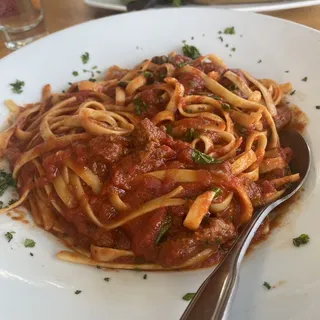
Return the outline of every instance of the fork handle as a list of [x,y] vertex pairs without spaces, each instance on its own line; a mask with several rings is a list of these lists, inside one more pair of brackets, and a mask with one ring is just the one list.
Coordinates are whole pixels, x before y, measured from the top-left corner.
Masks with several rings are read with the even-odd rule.
[[262,208],[256,212],[254,216],[247,224],[222,262],[213,272],[201,286],[180,319],[181,320],[226,320],[228,316],[233,297],[238,283],[239,271],[242,260],[249,245],[256,231],[266,216],[274,208],[271,206],[267,206]]

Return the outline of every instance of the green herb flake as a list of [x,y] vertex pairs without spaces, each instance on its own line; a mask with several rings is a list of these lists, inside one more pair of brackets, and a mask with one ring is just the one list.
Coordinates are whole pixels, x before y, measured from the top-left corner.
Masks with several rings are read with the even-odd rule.
[[76,71],[73,71],[72,74],[74,76],[78,76],[80,74]]
[[320,109],[320,105],[317,105],[315,108],[319,110]]
[[298,237],[293,239],[293,245],[297,247],[300,247],[301,244],[307,244],[310,240],[310,239],[309,235],[305,234],[302,234]]
[[96,267],[97,269],[101,269],[101,266],[97,265]]
[[96,65],[92,67],[92,70],[95,70],[99,67]]
[[183,300],[188,301],[192,300],[196,293],[189,293],[185,294],[182,298]]
[[230,50],[234,52],[236,51],[236,48],[234,47]]
[[222,34],[222,33],[221,29],[219,32],[218,30],[218,34]]
[[170,123],[166,124],[164,126],[165,131],[168,135],[172,135],[172,124]]
[[222,103],[221,106],[224,111],[230,111],[231,110],[231,106],[227,103]]
[[27,247],[31,248],[35,247],[36,242],[34,240],[26,238],[24,242],[24,246],[27,248]]
[[172,6],[179,7],[181,6],[181,0],[172,0]]
[[11,199],[10,201],[9,199],[8,206],[9,206],[15,203],[17,200],[13,199]]
[[135,113],[138,115],[140,115],[147,110],[148,107],[146,103],[141,100],[141,99],[138,98],[133,100],[133,103],[135,107]]
[[263,285],[264,286],[269,290],[272,288],[270,284],[268,282],[264,282]]
[[3,207],[3,201],[0,201],[0,209],[4,208]]
[[289,73],[291,71],[287,70],[286,69],[285,73]]
[[308,79],[308,77],[305,77],[300,80],[306,82]]
[[94,78],[89,78],[88,81],[92,82],[96,82],[97,80]]
[[197,136],[195,130],[193,128],[189,128],[185,133],[185,137],[188,142],[192,142],[196,137]]
[[11,174],[2,171],[1,173],[0,171],[0,196],[2,196],[7,189],[7,188],[11,186],[12,187],[16,187],[16,183]]
[[119,86],[122,88],[126,88],[129,82],[127,81],[121,81],[118,83],[118,87]]
[[213,187],[212,186],[211,191],[215,192],[215,194],[214,198],[215,198],[219,197],[222,193],[222,189],[218,187]]
[[226,44],[225,47],[228,48],[229,46],[229,44]]
[[12,87],[11,88],[12,92],[17,94],[21,94],[23,92],[22,88],[25,86],[25,82],[17,79],[16,82],[8,84]]
[[223,38],[220,36],[217,38],[222,42],[223,42]]
[[35,255],[31,252],[29,253],[32,258],[33,256]]
[[295,94],[296,90],[293,90],[290,94],[291,96]]
[[83,64],[87,64],[89,60],[89,54],[90,53],[86,52],[85,53],[81,55],[81,59]]
[[164,221],[161,225],[157,236],[155,241],[155,245],[158,245],[169,230],[171,228],[172,222],[172,217],[170,213],[169,213]]
[[210,156],[203,153],[196,149],[193,149],[192,154],[192,159],[195,163],[202,164],[212,164],[224,162],[222,160],[218,160],[213,158]]
[[103,281],[109,282],[111,280],[109,279],[111,278],[107,277],[103,279],[105,280]]
[[146,280],[147,280],[147,274],[144,274],[143,279]]
[[180,68],[187,65],[189,63],[187,62],[181,62],[183,63],[179,63],[178,62],[177,67]]
[[69,84],[71,87],[72,83],[73,82],[68,82],[68,86]]
[[74,293],[77,295],[81,293],[83,291],[79,290],[76,290]]
[[13,238],[13,234],[16,232],[12,231],[10,232],[6,232],[5,235],[6,239],[7,237],[8,242],[10,242]]
[[147,78],[147,79],[152,77],[153,75],[153,73],[148,71],[145,71],[142,73],[145,78]]
[[182,47],[182,51],[184,55],[194,60],[195,59],[199,57],[201,55],[198,49],[194,46],[190,46],[186,44]]
[[263,61],[261,60],[262,59],[258,60],[258,64],[259,64]]
[[101,74],[101,71],[97,70],[96,72],[97,74]]
[[233,26],[231,27],[229,27],[225,28],[223,33],[226,34],[230,35],[234,35],[236,33],[235,31],[235,27]]

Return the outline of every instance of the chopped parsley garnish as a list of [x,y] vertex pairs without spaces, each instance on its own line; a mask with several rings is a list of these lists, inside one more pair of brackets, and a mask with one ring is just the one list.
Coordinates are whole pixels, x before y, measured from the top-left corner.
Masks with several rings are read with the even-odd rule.
[[234,52],[236,51],[236,48],[234,47],[230,50]]
[[13,234],[16,232],[12,231],[10,232],[5,233],[5,236],[7,239],[9,243],[13,238]]
[[185,137],[188,142],[192,142],[196,137],[196,133],[194,129],[193,128],[189,128],[185,133]]
[[103,281],[109,282],[111,280],[109,279],[111,278],[107,277],[103,279],[105,280]]
[[215,194],[214,198],[215,198],[219,197],[222,193],[222,189],[218,187],[212,187],[211,190],[216,193]]
[[320,105],[317,105],[315,108],[319,110],[320,109]]
[[73,71],[72,74],[74,76],[78,76],[80,74],[76,71]]
[[220,36],[217,38],[222,42],[223,42],[223,38]]
[[121,88],[126,88],[129,82],[127,81],[120,81],[118,84],[118,86],[123,87]]
[[101,266],[97,265],[96,267],[97,269],[101,269]]
[[91,78],[95,77],[94,76],[94,72],[91,70],[83,69],[83,72],[86,73],[91,73]]
[[33,256],[35,255],[31,252],[30,251],[30,256],[34,257]]
[[143,279],[146,280],[147,278],[147,274],[144,274]]
[[35,246],[35,244],[36,244],[34,240],[26,238],[24,242],[24,246],[27,247],[31,248]]
[[151,78],[153,75],[153,73],[148,71],[145,71],[142,73],[145,78]]
[[71,86],[73,84],[71,82],[67,82],[69,83],[67,84]]
[[14,187],[16,187],[16,183],[11,174],[9,173],[4,172],[0,172],[0,195],[1,197],[9,186]]
[[247,133],[247,129],[243,126],[237,123],[236,122],[234,128],[238,131],[240,135],[245,136]]
[[218,34],[222,34],[222,33],[221,29],[219,32],[218,30]]
[[188,301],[192,300],[196,293],[189,293],[185,294],[182,298],[183,300]]
[[286,70],[285,73],[289,73],[289,70]]
[[89,60],[89,54],[90,53],[86,52],[85,53],[81,55],[81,59],[83,64],[87,64]]
[[228,48],[229,46],[229,44],[226,44],[225,47]]
[[135,107],[135,113],[138,115],[140,115],[147,110],[148,107],[146,103],[141,100],[142,99],[136,98],[138,99],[133,100],[133,103]]
[[293,245],[297,247],[300,247],[301,244],[307,244],[310,240],[310,239],[309,235],[305,234],[302,234],[298,237],[293,239]]
[[168,57],[164,55],[160,56],[156,56],[152,58],[151,62],[152,62],[159,65],[163,64],[168,62]]
[[9,85],[13,88],[11,88],[13,93],[15,93],[19,94],[23,92],[22,88],[24,87],[25,83],[24,81],[21,81],[17,79],[15,83],[10,83]]
[[269,290],[272,288],[270,284],[268,282],[264,282],[263,285],[264,286]]
[[183,63],[178,63],[177,66],[178,67],[180,68],[187,65],[189,63],[187,62],[181,62]]
[[96,82],[97,80],[94,78],[89,78],[88,81],[92,82]]
[[296,90],[293,90],[290,94],[291,96],[295,94]]
[[4,208],[3,207],[3,201],[0,201],[0,209]]
[[77,295],[81,293],[83,291],[79,290],[76,290],[74,293]]
[[235,27],[233,26],[231,27],[229,27],[225,28],[223,33],[226,34],[233,35],[237,32],[235,32]]
[[172,135],[172,125],[173,124],[169,123],[164,125],[165,131],[168,135]]
[[97,69],[96,73],[99,74],[102,72],[98,70]]
[[230,111],[231,107],[228,103],[222,103],[221,105],[222,109],[226,111]]
[[258,63],[261,63],[262,62],[261,58],[259,61],[258,59]]
[[308,77],[304,77],[304,78],[300,80],[306,82],[308,79]]
[[164,221],[161,225],[157,236],[155,241],[155,245],[158,245],[169,230],[171,228],[172,222],[172,217],[170,213],[169,213]]
[[195,59],[199,57],[201,55],[199,51],[196,47],[191,45],[192,46],[190,46],[186,44],[182,47],[182,51],[184,55],[194,60]]
[[17,201],[15,199],[11,199],[10,201],[9,199],[8,206],[9,206],[15,203]]
[[92,67],[92,70],[94,70],[98,68],[96,64],[95,66]]
[[192,159],[195,163],[202,164],[208,164],[221,163],[222,161],[223,160],[218,160],[213,158],[210,156],[203,153],[196,149],[193,149],[192,154]]
[[172,6],[178,7],[181,6],[181,0],[172,0]]

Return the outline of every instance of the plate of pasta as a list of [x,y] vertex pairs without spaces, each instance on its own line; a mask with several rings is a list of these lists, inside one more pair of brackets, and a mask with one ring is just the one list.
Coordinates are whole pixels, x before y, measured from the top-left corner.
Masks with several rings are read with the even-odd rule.
[[[200,284],[227,253],[244,225],[251,219],[256,209],[281,197],[291,183],[300,180],[299,173],[290,168],[292,150],[279,142],[279,131],[296,130],[302,133],[310,144],[313,157],[312,172],[303,189],[293,201],[270,215],[256,233],[253,246],[242,267],[239,289],[230,319],[299,319],[302,313],[310,319],[316,317],[315,303],[320,295],[320,287],[315,280],[320,260],[313,252],[320,248],[317,210],[318,174],[316,166],[320,151],[315,142],[319,133],[317,82],[320,35],[316,31],[291,23],[269,17],[221,10],[179,8],[132,13],[92,21],[48,36],[1,60],[0,65],[3,76],[0,80],[2,129],[0,135],[1,168],[0,177],[1,208],[0,213],[0,256],[1,314],[11,319],[57,319],[86,319],[103,316],[114,319],[164,319],[178,319]],[[19,293],[19,309],[15,306]]]

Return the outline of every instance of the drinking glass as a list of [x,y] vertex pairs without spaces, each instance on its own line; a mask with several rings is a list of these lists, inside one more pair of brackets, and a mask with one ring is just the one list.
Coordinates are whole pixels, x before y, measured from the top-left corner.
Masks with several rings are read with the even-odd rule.
[[5,44],[8,49],[15,50],[47,34],[44,22],[44,18],[40,0],[0,0],[0,30],[1,36]]

